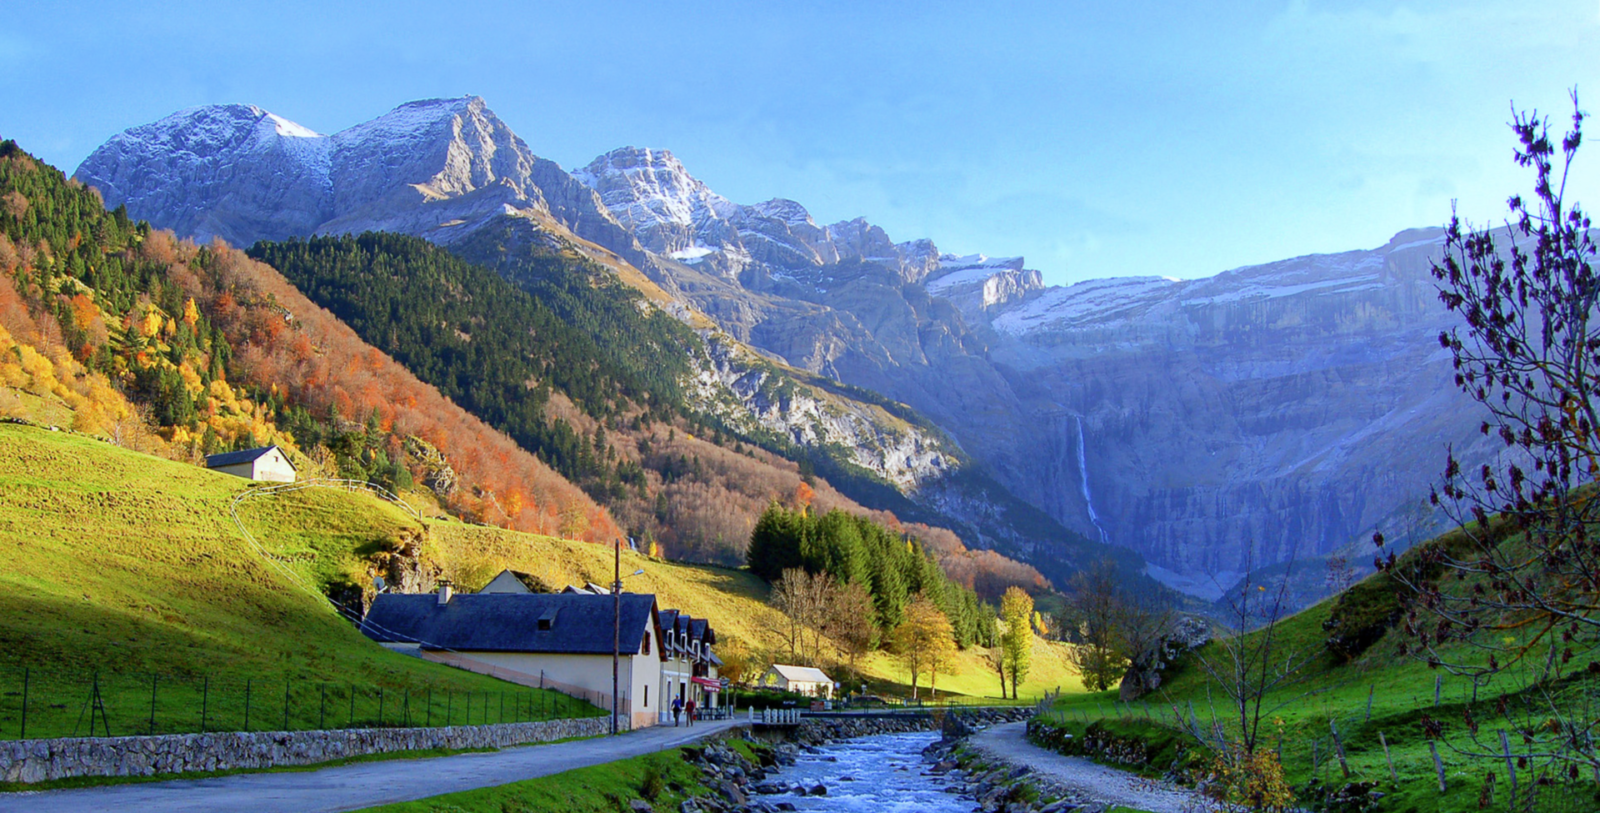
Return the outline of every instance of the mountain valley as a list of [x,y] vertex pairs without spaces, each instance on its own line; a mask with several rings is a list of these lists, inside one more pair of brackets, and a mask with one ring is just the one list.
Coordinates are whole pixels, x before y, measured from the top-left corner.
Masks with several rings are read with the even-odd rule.
[[613,274],[694,332],[690,400],[739,437],[805,450],[851,498],[909,519],[950,527],[970,543],[1024,558],[1058,581],[1109,545],[1145,559],[1122,561],[1190,594],[1210,599],[1251,568],[1317,563],[1382,527],[1394,538],[1427,532],[1413,520],[1450,444],[1469,461],[1490,454],[1435,338],[1450,323],[1435,296],[1427,265],[1441,238],[1437,231],[1405,232],[1378,249],[1304,257],[1187,281],[1134,276],[1049,287],[1021,259],[942,254],[927,238],[898,243],[863,219],[819,226],[800,203],[779,199],[744,206],[720,197],[666,150],[619,148],[570,173],[535,155],[478,97],[409,103],[374,121],[326,137],[253,106],[198,108],[118,134],[87,159],[74,176],[132,214],[202,242],[215,238],[238,244],[386,230],[422,237],[536,292],[560,255]]

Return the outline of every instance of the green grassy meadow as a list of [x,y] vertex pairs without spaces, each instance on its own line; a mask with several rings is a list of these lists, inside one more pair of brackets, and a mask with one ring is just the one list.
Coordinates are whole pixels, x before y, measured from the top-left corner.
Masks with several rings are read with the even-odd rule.
[[[1479,687],[1475,703],[1471,684],[1397,653],[1397,633],[1391,631],[1350,661],[1327,650],[1325,625],[1336,603],[1331,598],[1286,620],[1278,635],[1284,650],[1316,655],[1291,684],[1268,696],[1261,740],[1265,747],[1280,750],[1287,780],[1299,788],[1316,779],[1326,787],[1353,781],[1374,781],[1385,795],[1380,810],[1386,813],[1451,813],[1477,811],[1488,773],[1497,775],[1494,809],[1505,809],[1509,781],[1504,761],[1467,758],[1454,750],[1471,746],[1462,721],[1469,706],[1486,731],[1494,731],[1494,706],[1507,683]],[[1195,740],[1179,731],[1178,718],[1196,718],[1204,729],[1215,723],[1237,732],[1222,688],[1210,681],[1192,653],[1181,661],[1164,686],[1134,704],[1118,704],[1115,691],[1061,696],[1050,713],[1051,719],[1076,737],[1097,720],[1113,731],[1153,743]],[[1600,811],[1600,786],[1586,780],[1571,786],[1544,788],[1545,802],[1534,810]],[[1444,723],[1444,738],[1437,747],[1445,770],[1447,790],[1441,794],[1422,721],[1425,714]],[[1575,702],[1600,688],[1579,669],[1554,682],[1553,689]],[[1336,727],[1351,773],[1347,780],[1335,753],[1333,732]],[[1389,589],[1378,582],[1356,586],[1358,590]],[[1158,776],[1168,765],[1151,765],[1147,772]],[[1202,651],[1220,657],[1215,642]],[[1520,777],[1524,791],[1530,778],[1525,768]],[[1435,707],[1436,679],[1440,694]],[[1301,805],[1311,801],[1302,792]]]
[[267,549],[253,549],[229,517],[228,506],[244,480],[125,450],[86,437],[16,424],[0,425],[0,575],[0,739],[21,737],[24,689],[27,695],[27,737],[83,735],[108,731],[113,735],[243,729],[266,730],[319,727],[458,723],[598,714],[598,710],[556,693],[540,692],[387,651],[364,638],[303,583],[320,586],[357,574],[363,550],[382,544],[412,519],[395,507],[366,495],[319,489],[267,501],[245,501],[240,517]]

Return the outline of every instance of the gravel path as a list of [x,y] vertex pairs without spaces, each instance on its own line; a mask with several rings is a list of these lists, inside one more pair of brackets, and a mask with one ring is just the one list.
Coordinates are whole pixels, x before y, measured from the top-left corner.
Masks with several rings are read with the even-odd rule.
[[302,772],[240,774],[213,778],[116,785],[82,789],[0,794],[0,813],[104,813],[209,813],[214,810],[259,813],[331,813],[509,783],[600,764],[675,747],[736,726],[740,721],[701,722],[692,727],[655,726],[613,738],[603,737],[442,757],[361,763]]
[[968,743],[989,758],[1015,765],[1026,765],[1042,778],[1055,782],[1093,800],[1126,806],[1152,813],[1190,813],[1205,809],[1203,797],[1192,791],[1097,764],[1086,759],[1061,755],[1034,745],[1025,738],[1026,723],[1011,723],[991,727],[969,738]]

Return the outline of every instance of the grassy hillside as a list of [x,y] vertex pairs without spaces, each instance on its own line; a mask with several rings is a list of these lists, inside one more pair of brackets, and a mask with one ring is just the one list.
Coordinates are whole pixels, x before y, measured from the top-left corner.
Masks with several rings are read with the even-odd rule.
[[[115,447],[83,436],[14,424],[0,424],[0,591],[0,738],[21,734],[22,683],[27,669],[30,737],[88,733],[92,687],[97,677],[113,735],[149,731],[152,676],[156,684],[155,731],[198,730],[203,712],[208,728],[241,728],[245,713],[245,680],[250,680],[252,729],[282,728],[287,690],[292,728],[378,722],[398,724],[408,709],[413,723],[427,720],[429,691],[436,699],[432,722],[464,721],[466,693],[475,693],[474,720],[482,720],[485,699],[494,694],[490,718],[499,712],[499,692],[520,692],[519,687],[393,654],[367,641],[316,595],[300,588],[253,551],[228,516],[228,503],[245,483],[237,478]],[[278,541],[275,554],[285,568],[325,582],[359,550],[382,542],[407,521],[404,513],[369,496],[321,490],[296,497],[307,510],[246,518],[254,535]],[[596,713],[564,699],[509,694],[507,714]]]
[[[1381,631],[1375,642],[1349,660],[1327,649],[1329,618],[1368,620],[1381,615],[1373,606],[1395,603],[1394,588],[1378,573],[1340,596],[1321,602],[1287,619],[1279,630],[1277,663],[1297,653],[1315,655],[1293,681],[1268,696],[1262,740],[1268,748],[1280,748],[1287,779],[1301,788],[1314,779],[1337,788],[1349,781],[1374,781],[1386,795],[1379,810],[1389,813],[1422,813],[1478,810],[1487,774],[1496,774],[1496,809],[1504,809],[1509,782],[1504,761],[1464,758],[1454,748],[1473,749],[1462,723],[1468,708],[1489,733],[1506,723],[1495,716],[1496,702],[1513,687],[1498,681],[1474,691],[1470,681],[1430,669],[1418,659],[1398,655],[1396,631]],[[1086,725],[1097,720],[1114,720],[1110,728],[1155,743],[1174,741],[1175,714],[1198,719],[1204,729],[1215,721],[1235,732],[1223,688],[1208,678],[1195,655],[1188,655],[1161,689],[1128,707],[1117,704],[1115,691],[1062,697],[1053,715],[1080,738]],[[1595,783],[1585,782],[1576,791],[1548,789],[1549,810],[1600,810]],[[1449,789],[1441,795],[1423,724],[1424,714],[1444,723],[1444,739],[1438,747]],[[1546,686],[1555,695],[1593,694],[1600,684],[1574,668],[1566,677]],[[1345,779],[1334,752],[1333,727],[1337,727],[1352,776]],[[1219,662],[1225,656],[1214,642],[1201,651]],[[1398,781],[1392,780],[1382,741],[1387,741]],[[1512,736],[1514,754],[1525,750],[1518,737]],[[1521,779],[1525,791],[1530,778],[1524,764]],[[1176,740],[1193,744],[1193,739],[1181,734]],[[1301,804],[1310,804],[1309,795],[1302,793]],[[1167,765],[1150,766],[1159,774]]]
[[[417,538],[420,523],[403,510],[367,495],[316,489],[241,501],[238,516],[264,549],[258,553],[228,517],[229,502],[251,486],[236,478],[127,450],[78,434],[0,423],[0,587],[0,738],[19,735],[22,686],[27,669],[30,737],[88,732],[93,681],[98,678],[113,734],[149,731],[151,680],[156,680],[155,731],[195,730],[243,727],[248,679],[252,729],[282,728],[285,690],[289,691],[291,727],[382,722],[465,722],[469,702],[473,723],[498,718],[504,691],[507,717],[578,712],[560,699],[536,698],[506,684],[389,653],[367,641],[300,581],[322,588],[370,584],[373,556],[394,552],[402,540]],[[506,566],[534,573],[552,586],[610,579],[610,551],[601,546],[449,521],[427,520],[417,567],[475,588]],[[627,553],[623,572],[647,571],[627,583],[631,590],[657,593],[662,603],[711,620],[726,640],[759,650],[774,650],[779,616],[764,604],[766,585],[743,571],[669,563]],[[982,695],[995,692],[979,652],[963,653],[962,675],[941,679],[941,688]],[[1073,683],[1059,658],[1044,654],[1024,694]],[[877,655],[866,663],[869,674],[887,684],[909,680],[894,659]]]

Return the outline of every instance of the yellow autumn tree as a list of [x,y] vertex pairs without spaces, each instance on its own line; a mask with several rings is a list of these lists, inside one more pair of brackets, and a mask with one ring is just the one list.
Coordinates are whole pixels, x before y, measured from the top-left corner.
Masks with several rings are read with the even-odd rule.
[[1024,680],[1030,668],[1033,643],[1033,637],[1030,621],[1034,608],[1032,597],[1022,589],[1014,586],[1007,589],[1002,598],[1000,615],[1006,626],[1002,641],[1006,669],[1012,681],[1012,697],[1018,697],[1018,685]]
[[894,648],[911,673],[914,700],[918,696],[919,678],[926,671],[930,676],[930,685],[936,695],[937,672],[948,667],[956,652],[952,626],[944,613],[924,595],[919,593],[907,606],[904,612],[905,619],[895,630],[893,637]]

